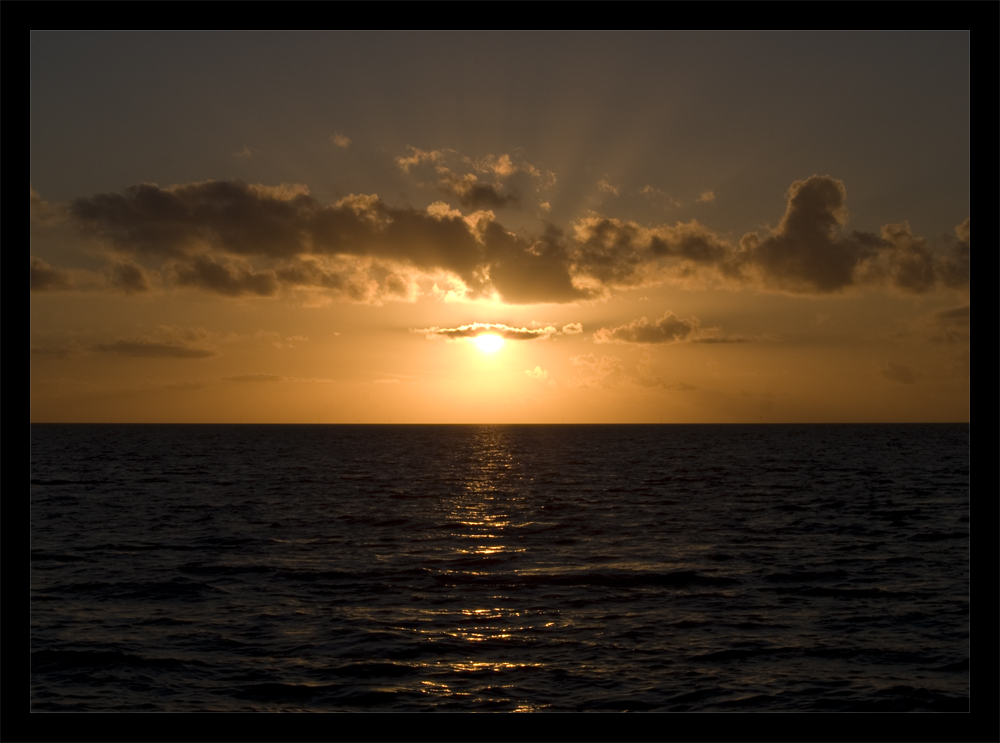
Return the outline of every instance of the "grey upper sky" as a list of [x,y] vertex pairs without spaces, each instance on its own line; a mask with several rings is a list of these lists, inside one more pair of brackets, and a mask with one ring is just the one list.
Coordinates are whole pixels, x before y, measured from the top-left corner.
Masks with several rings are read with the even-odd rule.
[[[306,182],[320,200],[351,192],[376,193],[392,204],[421,200],[401,178],[391,159],[410,146],[425,150],[450,148],[469,155],[523,149],[527,161],[560,175],[550,217],[556,222],[577,217],[597,177],[621,188],[620,216],[642,221],[656,217],[652,200],[634,197],[647,184],[683,203],[707,188],[726,200],[727,209],[714,228],[737,233],[757,227],[762,215],[780,214],[789,183],[814,174],[828,174],[848,184],[852,228],[873,230],[886,221],[908,219],[917,234],[937,235],[967,217],[969,199],[970,111],[969,33],[963,32],[847,32],[365,33],[98,33],[31,33],[31,185],[47,200],[64,200],[147,182],[169,184],[230,177],[259,183]],[[353,143],[348,153],[330,147],[330,131],[343,132]],[[691,208],[676,217],[704,217]]]

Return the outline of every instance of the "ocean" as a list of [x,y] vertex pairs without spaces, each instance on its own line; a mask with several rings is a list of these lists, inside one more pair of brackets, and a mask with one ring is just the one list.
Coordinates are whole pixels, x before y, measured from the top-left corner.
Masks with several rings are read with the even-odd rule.
[[959,711],[969,710],[969,428],[968,424],[766,425],[33,425],[30,430],[31,711]]

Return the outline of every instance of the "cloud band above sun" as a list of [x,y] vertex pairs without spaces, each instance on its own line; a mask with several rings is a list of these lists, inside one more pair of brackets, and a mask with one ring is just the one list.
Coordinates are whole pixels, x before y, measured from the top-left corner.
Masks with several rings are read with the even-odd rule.
[[[439,202],[424,210],[387,204],[376,195],[352,195],[329,205],[320,204],[303,185],[262,186],[233,181],[211,181],[164,187],[149,183],[77,200],[62,210],[64,220],[102,247],[108,259],[102,286],[127,293],[145,293],[160,285],[191,288],[226,296],[271,297],[287,291],[318,291],[354,302],[412,301],[422,293],[418,282],[443,273],[455,279],[461,299],[498,298],[506,304],[567,303],[607,298],[616,290],[675,283],[692,288],[712,285],[799,294],[834,294],[865,286],[919,295],[939,289],[968,291],[970,272],[970,222],[961,222],[945,251],[933,249],[904,222],[884,225],[878,234],[846,230],[846,187],[831,176],[813,176],[790,185],[784,217],[768,233],[748,232],[735,245],[697,220],[645,227],[632,221],[590,213],[563,230],[549,223],[540,235],[507,230],[490,210],[464,214]],[[31,256],[31,291],[68,291],[77,287],[67,273],[38,256]],[[532,166],[495,158],[478,162],[467,159],[469,169],[506,181],[519,174],[534,181],[544,175]],[[501,205],[466,199],[479,186],[459,187],[452,170],[436,188],[457,196],[465,206]],[[417,151],[399,164],[405,170],[431,164],[443,169],[443,155]],[[31,190],[32,214],[35,223],[52,223],[56,209]]]

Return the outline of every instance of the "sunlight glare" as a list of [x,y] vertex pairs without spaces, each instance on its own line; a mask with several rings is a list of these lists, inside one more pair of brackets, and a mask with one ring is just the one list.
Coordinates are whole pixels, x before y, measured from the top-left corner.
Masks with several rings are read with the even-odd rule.
[[493,353],[499,350],[504,345],[504,340],[501,336],[493,334],[484,334],[476,337],[475,342],[480,351],[487,353]]

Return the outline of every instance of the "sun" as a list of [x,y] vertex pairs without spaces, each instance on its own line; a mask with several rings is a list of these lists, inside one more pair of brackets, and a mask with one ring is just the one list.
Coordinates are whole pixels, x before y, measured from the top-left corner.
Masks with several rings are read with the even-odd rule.
[[484,334],[476,336],[474,340],[479,350],[485,353],[493,353],[499,350],[504,345],[504,340],[501,336],[494,334]]

